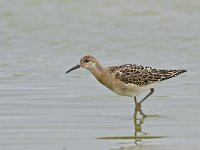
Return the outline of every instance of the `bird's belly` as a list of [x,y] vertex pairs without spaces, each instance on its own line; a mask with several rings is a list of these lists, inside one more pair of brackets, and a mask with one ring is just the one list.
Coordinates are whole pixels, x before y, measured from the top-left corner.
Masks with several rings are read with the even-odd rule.
[[140,93],[144,91],[142,88],[136,85],[132,84],[124,84],[120,82],[115,83],[111,84],[111,86],[107,86],[108,88],[117,94],[124,96],[128,96],[131,97],[139,95]]
[[141,91],[138,89],[123,88],[114,88],[116,89],[111,89],[112,91],[118,94],[123,96],[127,96],[131,97],[139,95],[142,91]]
[[117,94],[124,96],[128,96],[131,97],[136,96],[143,92],[145,90],[142,87],[135,85],[131,83],[127,84],[124,83],[119,80],[117,80],[114,78],[108,78],[106,77],[102,78],[98,78],[96,77],[99,82]]

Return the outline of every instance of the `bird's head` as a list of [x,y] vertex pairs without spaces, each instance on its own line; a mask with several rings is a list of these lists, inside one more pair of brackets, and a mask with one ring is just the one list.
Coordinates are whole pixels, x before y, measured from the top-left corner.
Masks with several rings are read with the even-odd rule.
[[97,63],[97,62],[96,58],[90,55],[87,55],[85,56],[80,59],[80,63],[68,70],[66,73],[68,73],[76,69],[81,68],[85,68],[90,70],[91,69],[95,68]]

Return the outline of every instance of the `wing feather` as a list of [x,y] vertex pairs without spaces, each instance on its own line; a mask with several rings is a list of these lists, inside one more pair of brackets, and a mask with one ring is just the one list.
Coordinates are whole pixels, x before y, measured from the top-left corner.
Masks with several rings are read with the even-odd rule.
[[110,73],[114,73],[116,78],[120,80],[126,84],[132,83],[136,85],[141,86],[147,85],[152,83],[161,81],[169,79],[185,72],[187,71],[185,70],[162,70],[156,69],[149,67],[140,65],[132,64],[124,64],[126,65],[117,66],[113,66],[108,68],[108,69]]

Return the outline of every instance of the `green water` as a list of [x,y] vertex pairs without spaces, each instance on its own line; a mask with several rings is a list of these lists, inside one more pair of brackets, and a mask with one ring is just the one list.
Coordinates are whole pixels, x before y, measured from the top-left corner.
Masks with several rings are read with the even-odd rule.
[[[0,108],[0,149],[7,150],[45,150],[76,150],[80,149],[103,150],[142,150],[159,149],[170,150],[174,149],[181,150],[200,149],[200,112],[199,108],[200,104],[199,98],[200,94],[199,76],[200,60],[200,2],[196,0],[191,1],[183,0],[164,1],[156,0],[149,1],[133,0],[126,1],[118,0],[27,0],[0,0]],[[153,116],[144,119],[140,117],[134,117],[134,103],[133,99],[116,95],[98,83],[88,71],[81,69],[66,75],[66,70],[78,63],[80,58],[87,54],[92,54],[105,66],[130,63],[139,64],[165,69],[187,69],[187,73],[162,83],[155,87],[155,92],[143,105],[143,112]]]

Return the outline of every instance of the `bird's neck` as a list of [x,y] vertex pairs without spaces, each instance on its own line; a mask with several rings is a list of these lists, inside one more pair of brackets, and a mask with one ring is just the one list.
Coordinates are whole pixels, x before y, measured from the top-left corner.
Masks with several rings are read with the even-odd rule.
[[97,63],[96,62],[95,66],[89,69],[90,71],[95,77],[99,82],[110,89],[112,88],[112,84],[113,80],[112,79],[110,74],[109,76],[109,73],[105,67],[101,66],[101,64]]
[[95,76],[98,81],[102,83],[102,80],[104,75],[105,69],[100,63],[96,62],[94,66],[89,69],[90,72]]

